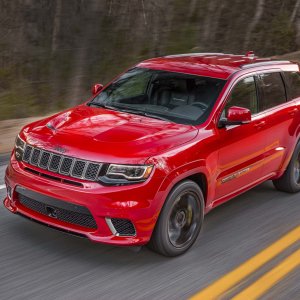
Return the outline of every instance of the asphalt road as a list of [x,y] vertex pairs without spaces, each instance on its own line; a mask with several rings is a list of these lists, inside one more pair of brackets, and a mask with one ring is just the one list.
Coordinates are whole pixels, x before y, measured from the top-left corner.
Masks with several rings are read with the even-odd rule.
[[[153,253],[144,247],[138,252],[128,249],[97,244],[44,227],[10,213],[1,205],[0,214],[0,299],[140,299],[187,299],[209,284],[230,271],[300,224],[300,195],[285,194],[275,190],[269,181],[207,214],[204,227],[195,245],[183,256],[171,259]],[[273,287],[262,299],[300,299],[300,269],[298,268]],[[273,261],[269,263],[249,279],[253,281],[300,246],[294,245]],[[0,185],[2,185],[5,167],[3,164],[0,168]],[[4,199],[5,189],[0,189],[0,198]]]

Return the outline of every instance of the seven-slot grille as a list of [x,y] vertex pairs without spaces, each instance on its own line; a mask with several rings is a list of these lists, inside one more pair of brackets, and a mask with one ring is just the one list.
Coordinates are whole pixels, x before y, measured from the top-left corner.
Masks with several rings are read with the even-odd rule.
[[87,161],[54,153],[30,146],[31,145],[26,145],[25,150],[23,156],[23,161],[31,165],[36,166],[42,169],[48,170],[52,172],[61,174],[76,178],[82,179],[90,181],[96,181],[99,173],[103,164],[100,163]]

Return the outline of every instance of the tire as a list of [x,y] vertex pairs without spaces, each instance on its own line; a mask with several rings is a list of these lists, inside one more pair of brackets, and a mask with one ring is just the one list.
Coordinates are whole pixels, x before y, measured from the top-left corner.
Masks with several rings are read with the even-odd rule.
[[288,166],[284,173],[279,179],[273,180],[273,183],[276,189],[286,192],[291,193],[296,193],[300,191],[300,141],[296,146]]
[[185,180],[174,187],[169,194],[163,207],[148,246],[156,252],[165,256],[172,257],[180,255],[187,251],[193,244],[197,238],[202,226],[204,215],[204,201],[203,194],[199,186],[194,182],[190,180]]

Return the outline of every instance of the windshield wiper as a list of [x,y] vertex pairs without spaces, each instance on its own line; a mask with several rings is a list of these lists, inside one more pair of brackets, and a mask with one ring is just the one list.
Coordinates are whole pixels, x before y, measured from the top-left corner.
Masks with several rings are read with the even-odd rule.
[[93,102],[91,102],[86,105],[90,106],[101,107],[105,108],[105,105],[101,103]]
[[151,114],[145,112],[143,115],[149,117],[165,121],[169,122],[173,122],[171,120],[157,115]]
[[114,110],[118,111],[120,110],[116,107],[111,106],[107,105],[105,105],[104,103],[92,102],[91,102],[87,105],[90,106],[100,107],[102,108]]
[[138,110],[132,109],[128,109],[116,107],[118,108],[123,112],[135,114],[157,119],[169,122],[172,122],[168,119],[154,114],[149,113],[145,111]]
[[112,110],[124,112],[133,114],[140,115],[144,116],[161,120],[169,122],[173,122],[172,121],[166,118],[153,114],[149,113],[145,111],[138,110],[132,109],[123,108],[118,106],[112,106],[106,105],[103,103],[92,102],[88,105],[90,106],[92,105],[94,106]]

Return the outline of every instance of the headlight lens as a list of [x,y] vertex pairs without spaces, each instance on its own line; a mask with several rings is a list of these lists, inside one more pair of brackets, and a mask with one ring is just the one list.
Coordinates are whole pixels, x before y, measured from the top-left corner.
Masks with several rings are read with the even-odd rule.
[[117,179],[125,179],[129,181],[143,181],[147,179],[150,175],[152,171],[153,167],[154,166],[148,165],[123,165],[111,164],[108,169],[106,175],[108,178]]
[[18,161],[22,160],[23,155],[25,147],[25,141],[22,140],[19,135],[18,135],[15,142],[15,156]]

